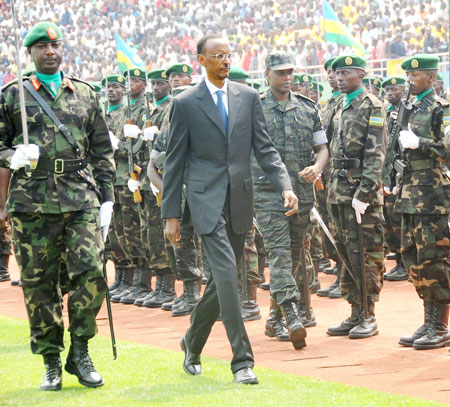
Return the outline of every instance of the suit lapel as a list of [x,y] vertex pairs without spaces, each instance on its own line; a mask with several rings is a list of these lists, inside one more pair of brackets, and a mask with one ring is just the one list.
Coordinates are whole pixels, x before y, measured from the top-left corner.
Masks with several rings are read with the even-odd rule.
[[228,83],[228,135],[229,137],[232,133],[233,128],[238,116],[241,109],[241,102],[239,97],[238,97],[240,93],[238,89],[233,85],[230,80]]
[[196,97],[198,100],[197,102],[198,106],[213,123],[222,133],[225,137],[226,136],[224,127],[217,108],[211,95],[204,81],[199,85],[198,91]]

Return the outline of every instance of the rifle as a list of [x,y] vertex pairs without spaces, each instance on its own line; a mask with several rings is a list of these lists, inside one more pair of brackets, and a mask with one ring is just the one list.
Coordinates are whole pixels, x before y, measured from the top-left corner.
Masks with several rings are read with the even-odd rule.
[[411,93],[411,88],[412,82],[408,82],[407,85],[405,97],[401,101],[398,111],[397,118],[390,132],[388,149],[386,154],[382,177],[385,188],[392,190],[394,186],[399,186],[399,181],[403,174],[404,169],[406,165],[405,161],[402,159],[398,141],[400,130],[408,130],[408,123],[413,107],[412,103],[409,100]]
[[[131,179],[138,181],[139,179],[139,175],[142,171],[141,167],[134,163],[133,150],[133,146],[132,139],[128,137],[127,142],[128,164],[129,174]],[[131,81],[130,73],[130,69],[128,69],[127,88],[126,87],[127,97],[127,117],[126,124],[134,124],[133,120],[131,117],[131,86],[130,79]],[[133,198],[135,203],[142,202],[142,196],[139,187],[133,194]]]
[[358,237],[359,255],[360,268],[361,278],[361,288],[362,302],[364,317],[365,319],[369,319],[368,299],[367,294],[367,279],[366,274],[364,250],[363,241],[363,236],[362,223],[357,223],[357,233]]
[[305,253],[304,242],[304,238],[301,244],[302,244],[300,255],[300,258],[303,278],[303,282],[302,293],[304,297],[304,301],[306,309],[306,316],[307,320],[311,320],[311,297],[309,287],[309,285],[307,267]]
[[100,93],[102,98],[103,98],[103,104],[105,116],[109,116],[109,111],[110,105],[108,97],[108,77],[106,74],[105,81],[105,85],[104,89],[102,89]]
[[[17,73],[17,77],[19,94],[19,98],[21,119],[23,139],[23,144],[28,146],[29,142],[28,131],[27,118],[25,104],[25,99],[23,85],[23,81],[22,68],[20,58],[20,52],[19,39],[17,27],[17,19],[14,6],[14,0],[10,0],[11,4],[11,11],[13,19],[13,27],[15,42],[16,53]],[[30,160],[30,165],[26,165],[24,169],[27,177],[31,177],[31,172],[36,168],[37,164],[37,160]]]

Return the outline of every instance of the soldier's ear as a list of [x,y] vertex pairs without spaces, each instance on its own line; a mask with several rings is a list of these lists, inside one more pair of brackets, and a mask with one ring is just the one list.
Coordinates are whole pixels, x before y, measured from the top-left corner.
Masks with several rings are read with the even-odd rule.
[[30,56],[31,54],[31,47],[27,47],[27,52]]

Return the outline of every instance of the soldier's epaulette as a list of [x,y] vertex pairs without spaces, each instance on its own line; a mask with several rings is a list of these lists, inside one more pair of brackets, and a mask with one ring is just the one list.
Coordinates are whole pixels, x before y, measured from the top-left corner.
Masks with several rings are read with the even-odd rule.
[[302,100],[302,99],[310,103],[314,107],[316,107],[315,102],[310,98],[300,93],[296,92],[294,92],[294,94],[298,99]]
[[2,92],[11,86],[16,84],[18,83],[18,79],[17,78],[9,82],[2,87],[1,87],[0,91]]
[[366,97],[371,101],[373,106],[375,107],[379,107],[385,110],[385,107],[383,102],[379,100],[376,96],[373,95],[368,92],[366,92]]
[[447,100],[440,97],[437,97],[436,100],[436,102],[440,104],[443,107],[448,107],[450,104],[450,102]]
[[89,83],[79,78],[72,76],[65,76],[72,81],[77,82],[78,82],[82,83],[86,85],[91,89],[94,91],[95,91],[95,88]]

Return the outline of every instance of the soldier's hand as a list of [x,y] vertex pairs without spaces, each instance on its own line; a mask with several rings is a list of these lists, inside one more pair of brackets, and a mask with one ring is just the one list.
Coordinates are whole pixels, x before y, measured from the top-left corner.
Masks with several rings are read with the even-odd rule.
[[40,152],[39,151],[39,146],[35,144],[30,144],[24,145],[22,144],[17,146],[15,151],[12,157],[11,156],[10,167],[11,169],[16,170],[22,168],[26,166],[31,166],[32,162],[36,163],[39,157]]
[[402,149],[403,150],[407,148],[410,149],[417,149],[419,146],[420,139],[419,138],[411,129],[409,123],[408,126],[409,130],[404,130],[400,131],[399,136],[399,142]]
[[358,224],[362,224],[360,223],[362,222],[361,215],[364,214],[369,204],[361,201],[355,198],[353,198],[352,202],[352,206],[355,211],[356,219]]
[[165,234],[170,243],[179,247],[179,242],[181,237],[180,234],[180,223],[178,219],[176,218],[168,218],[166,222],[165,230]]
[[158,130],[158,127],[156,126],[152,126],[150,127],[144,128],[142,138],[145,141],[154,141],[155,135]]
[[128,179],[127,184],[129,190],[133,193],[140,188],[141,184],[140,181],[131,179]]
[[111,131],[109,131],[109,135],[113,151],[116,151],[118,149],[120,141]]
[[317,164],[314,164],[314,165],[306,167],[301,171],[297,174],[301,177],[307,182],[309,183],[313,183],[320,176],[321,172]]
[[5,228],[9,225],[8,224],[9,215],[5,208],[1,208],[3,209],[0,209],[0,228]]
[[123,128],[124,134],[124,135],[126,138],[135,139],[138,137],[139,133],[141,133],[141,129],[136,125],[132,124],[125,124]]
[[287,208],[293,208],[285,213],[285,216],[290,216],[298,212],[298,199],[294,192],[291,190],[286,190],[282,192],[282,196],[284,200],[284,207]]

